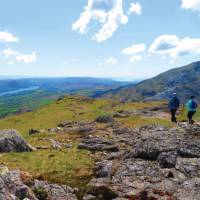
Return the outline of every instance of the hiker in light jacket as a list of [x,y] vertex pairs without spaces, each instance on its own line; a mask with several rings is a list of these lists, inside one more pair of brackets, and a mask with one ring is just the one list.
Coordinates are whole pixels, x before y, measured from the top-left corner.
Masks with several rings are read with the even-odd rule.
[[176,113],[180,105],[180,101],[177,96],[176,93],[173,93],[172,97],[169,102],[168,107],[171,113],[171,121],[177,123],[176,117]]
[[198,104],[196,100],[195,101],[194,96],[191,96],[187,103],[186,104],[188,112],[187,116],[189,123],[189,124],[193,124],[194,122],[194,120],[192,119],[197,110],[198,106]]

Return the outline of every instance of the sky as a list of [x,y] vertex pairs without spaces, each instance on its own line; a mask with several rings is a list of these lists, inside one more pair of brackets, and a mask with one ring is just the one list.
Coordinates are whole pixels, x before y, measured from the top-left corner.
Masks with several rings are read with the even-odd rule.
[[149,78],[172,68],[179,67],[200,60],[200,0],[108,0],[28,0],[0,0],[0,76],[21,76],[44,77],[98,77],[131,80]]

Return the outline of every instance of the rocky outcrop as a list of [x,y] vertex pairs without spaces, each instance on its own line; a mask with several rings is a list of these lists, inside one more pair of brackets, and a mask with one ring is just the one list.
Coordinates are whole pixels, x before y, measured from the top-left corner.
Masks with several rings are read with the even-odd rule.
[[113,99],[125,101],[154,100],[165,100],[170,98],[172,93],[175,92],[179,95],[180,99],[185,100],[190,96],[195,95],[198,99],[200,96],[200,89],[199,91],[200,84],[199,80],[200,72],[200,62],[198,61],[182,67],[178,68],[172,69],[157,76],[153,78],[145,80],[137,84],[132,84],[112,90],[104,93],[100,96]]
[[[179,123],[179,125],[173,128],[154,125],[137,128],[127,128],[116,122],[101,124],[94,122],[65,122],[57,126],[58,132],[73,131],[85,134],[81,134],[79,147],[77,148],[92,151],[96,164],[93,177],[87,186],[87,191],[82,199],[87,200],[141,200],[199,200],[200,194],[200,127],[198,124],[192,125],[185,123]],[[35,180],[28,186],[21,181],[19,172],[15,171],[10,172],[6,167],[0,167],[0,198],[10,197],[4,200],[29,198],[31,200],[41,199],[54,200],[76,200],[76,190],[64,185],[50,184],[44,181]],[[53,148],[58,150],[63,148],[63,144],[56,140],[48,139],[51,143]]]
[[77,190],[74,189],[70,187],[64,185],[50,184],[47,182],[36,180],[28,186],[22,182],[20,171],[9,171],[7,167],[2,165],[0,165],[0,200],[77,200],[76,194],[75,194]]
[[110,140],[106,140],[98,137],[85,137],[87,138],[82,139],[81,143],[78,145],[78,149],[84,149],[92,151],[103,151],[114,152],[119,151],[118,145],[117,147],[114,142]]
[[35,129],[32,129],[32,127],[29,131],[29,135],[34,135],[40,133],[40,131]]
[[46,199],[51,200],[77,200],[77,198],[75,194],[76,190],[68,186],[62,185],[53,184],[49,184],[48,182],[36,180],[35,179],[34,184],[32,187],[33,190],[38,196],[43,194],[44,195],[46,196]]
[[35,148],[34,148],[23,139],[17,131],[13,130],[2,130],[4,131],[0,131],[0,152],[29,152],[35,150]]
[[[112,153],[107,153],[107,157],[103,156],[101,162],[96,162],[96,178],[92,179],[88,186],[87,195],[95,196],[98,199],[110,199],[123,200],[127,199],[150,200],[148,199],[161,200],[167,199],[174,200],[199,200],[200,194],[200,128],[197,124],[192,126],[182,123],[176,128],[168,128],[160,126],[148,126],[137,129],[126,129],[115,127],[112,132],[112,139],[120,146],[118,154],[121,156],[113,156]],[[122,153],[124,150],[123,146],[126,146],[125,153]]]
[[19,200],[23,199],[22,200],[26,198],[32,200],[38,200],[34,194],[28,186],[23,183],[19,171],[9,171],[7,167],[3,166],[0,166],[0,199],[3,200]]
[[97,117],[95,121],[99,123],[110,123],[114,122],[114,118],[113,120],[112,116],[108,115],[102,115],[98,117]]
[[57,127],[48,129],[48,132],[61,132],[59,133],[68,132],[73,132],[81,134],[88,133],[93,130],[94,125],[93,122],[83,122],[69,121],[65,121],[63,122],[58,124]]

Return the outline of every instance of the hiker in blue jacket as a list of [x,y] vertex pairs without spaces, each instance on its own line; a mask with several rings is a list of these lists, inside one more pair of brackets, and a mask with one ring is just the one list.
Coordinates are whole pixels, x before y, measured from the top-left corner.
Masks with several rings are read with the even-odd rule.
[[175,123],[177,123],[176,117],[176,113],[180,105],[180,101],[177,96],[176,93],[173,93],[172,97],[169,102],[168,107],[171,113],[171,121]]
[[186,104],[188,112],[187,117],[189,121],[189,124],[193,124],[194,122],[194,120],[192,119],[197,110],[198,106],[198,104],[196,100],[195,101],[194,96],[191,96],[187,103]]

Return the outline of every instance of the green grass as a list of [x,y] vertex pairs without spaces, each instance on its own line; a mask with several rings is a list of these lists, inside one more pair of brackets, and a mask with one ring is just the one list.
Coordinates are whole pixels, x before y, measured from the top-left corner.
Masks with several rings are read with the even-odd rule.
[[160,125],[168,127],[172,127],[173,125],[170,121],[169,119],[162,119],[154,117],[152,117],[146,118],[138,115],[136,116],[130,117],[125,119],[121,119],[120,122],[122,122],[125,126],[133,128],[138,127],[150,125]]
[[83,188],[85,184],[91,176],[91,169],[93,165],[93,160],[89,153],[85,151],[80,151],[74,146],[72,149],[63,151],[46,150],[42,150],[29,153],[14,153],[0,154],[1,163],[5,163],[11,169],[19,169],[24,172],[28,172],[32,176],[43,180],[47,180],[51,182],[70,185],[75,187],[80,186],[78,187]]
[[21,113],[23,112],[37,109],[45,105],[47,105],[53,102],[59,95],[59,94],[52,95],[51,93],[46,92],[38,90],[34,91],[28,92],[23,92],[19,94],[13,95],[9,95],[0,97],[0,117],[4,117],[11,114],[17,113]]
[[43,146],[50,145],[50,142],[41,140],[43,138],[52,138],[61,142],[74,144],[72,150],[60,151],[49,150],[47,151],[39,150],[35,152],[25,153],[15,153],[1,154],[0,159],[2,164],[3,163],[12,169],[18,169],[30,173],[34,178],[40,177],[40,178],[51,182],[67,184],[81,188],[86,185],[88,179],[91,175],[91,170],[94,165],[94,161],[89,152],[85,151],[78,151],[76,147],[79,139],[80,135],[73,133],[58,134],[52,133],[45,133],[29,136],[28,132],[30,128],[41,130],[45,130],[49,128],[56,127],[58,123],[68,120],[94,120],[99,115],[103,114],[110,103],[110,100],[99,100],[95,101],[91,100],[84,100],[84,98],[77,97],[77,98],[68,97],[61,100],[57,101],[32,112],[30,112],[18,115],[10,116],[0,120],[0,129],[17,129],[27,141],[34,146]]
[[[186,108],[180,108],[180,111],[178,112],[180,112],[178,116],[178,119],[181,121],[187,120],[187,112],[188,112]],[[195,115],[194,116],[194,120],[196,121],[200,121],[200,109],[199,107]]]
[[[56,127],[61,122],[69,120],[82,121],[89,121],[93,120],[98,116],[104,114],[111,114],[119,110],[125,110],[132,111],[157,106],[163,102],[154,102],[122,103],[107,99],[96,99],[98,100],[87,99],[83,97],[66,97],[62,99],[49,104],[32,112],[25,113],[18,115],[9,116],[0,120],[0,129],[17,129],[27,141],[34,146],[45,146],[50,145],[50,141],[42,140],[44,138],[51,138],[59,141],[63,143],[71,143],[74,147],[71,149],[62,151],[48,150],[39,150],[35,152],[25,153],[16,153],[0,154],[0,162],[3,163],[12,169],[19,169],[30,174],[34,178],[38,178],[50,181],[50,182],[67,184],[73,186],[84,188],[91,175],[91,171],[94,165],[94,160],[91,154],[87,151],[81,151],[76,148],[81,135],[77,133],[66,132],[65,134],[58,134],[45,132],[49,128]],[[141,116],[133,116],[123,119],[115,119],[121,122],[126,126],[133,127],[137,127],[143,125],[156,124],[160,124],[168,126],[172,126],[169,119],[150,118],[145,118]],[[43,133],[30,136],[27,131],[31,128],[45,131]],[[45,101],[44,99],[43,104],[50,103]]]

